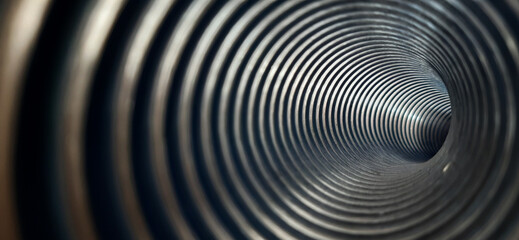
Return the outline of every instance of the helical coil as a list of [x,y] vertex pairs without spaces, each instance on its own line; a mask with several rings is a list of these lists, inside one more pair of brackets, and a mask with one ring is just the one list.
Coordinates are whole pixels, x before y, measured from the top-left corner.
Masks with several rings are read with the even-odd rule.
[[519,1],[298,1],[220,2],[198,1],[55,1],[12,0],[0,3],[0,238],[109,239],[504,239],[519,239],[519,153],[517,117],[519,93]]

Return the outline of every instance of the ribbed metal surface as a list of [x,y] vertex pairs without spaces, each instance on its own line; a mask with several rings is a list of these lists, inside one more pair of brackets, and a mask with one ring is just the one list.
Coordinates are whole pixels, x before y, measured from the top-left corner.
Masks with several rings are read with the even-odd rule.
[[519,91],[519,2],[395,1],[246,2],[232,1],[226,3],[154,1],[148,3],[113,1],[70,3],[21,0],[0,4],[0,104],[2,111],[0,118],[0,239],[53,237],[65,239],[124,238],[147,239],[235,239],[519,239],[519,177],[517,116]]

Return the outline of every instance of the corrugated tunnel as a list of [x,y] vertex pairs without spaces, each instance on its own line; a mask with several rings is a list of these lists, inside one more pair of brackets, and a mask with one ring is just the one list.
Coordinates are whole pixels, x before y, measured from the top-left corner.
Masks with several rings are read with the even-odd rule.
[[451,239],[519,239],[519,148],[517,122],[519,98],[519,2],[515,0],[495,1],[262,1],[258,2],[160,1],[56,1],[10,0],[0,3],[0,239]]

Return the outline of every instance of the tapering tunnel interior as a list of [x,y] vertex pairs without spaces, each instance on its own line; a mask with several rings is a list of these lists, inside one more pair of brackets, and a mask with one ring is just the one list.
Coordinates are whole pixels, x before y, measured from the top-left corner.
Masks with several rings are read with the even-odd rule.
[[378,0],[326,1],[92,1],[6,0],[0,6],[0,239],[447,239],[519,239],[519,151],[517,119],[519,92],[519,2],[515,0],[493,1],[434,1]]

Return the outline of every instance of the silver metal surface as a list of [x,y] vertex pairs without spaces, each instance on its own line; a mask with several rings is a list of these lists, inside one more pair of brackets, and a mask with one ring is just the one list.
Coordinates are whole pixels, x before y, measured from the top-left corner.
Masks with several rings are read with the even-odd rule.
[[0,110],[0,213],[0,239],[36,238],[75,239],[500,239],[519,239],[519,151],[517,120],[519,89],[519,4],[514,0],[500,2],[470,1],[279,1],[242,2],[176,1],[129,2],[117,0],[79,3],[8,1],[0,5]]

